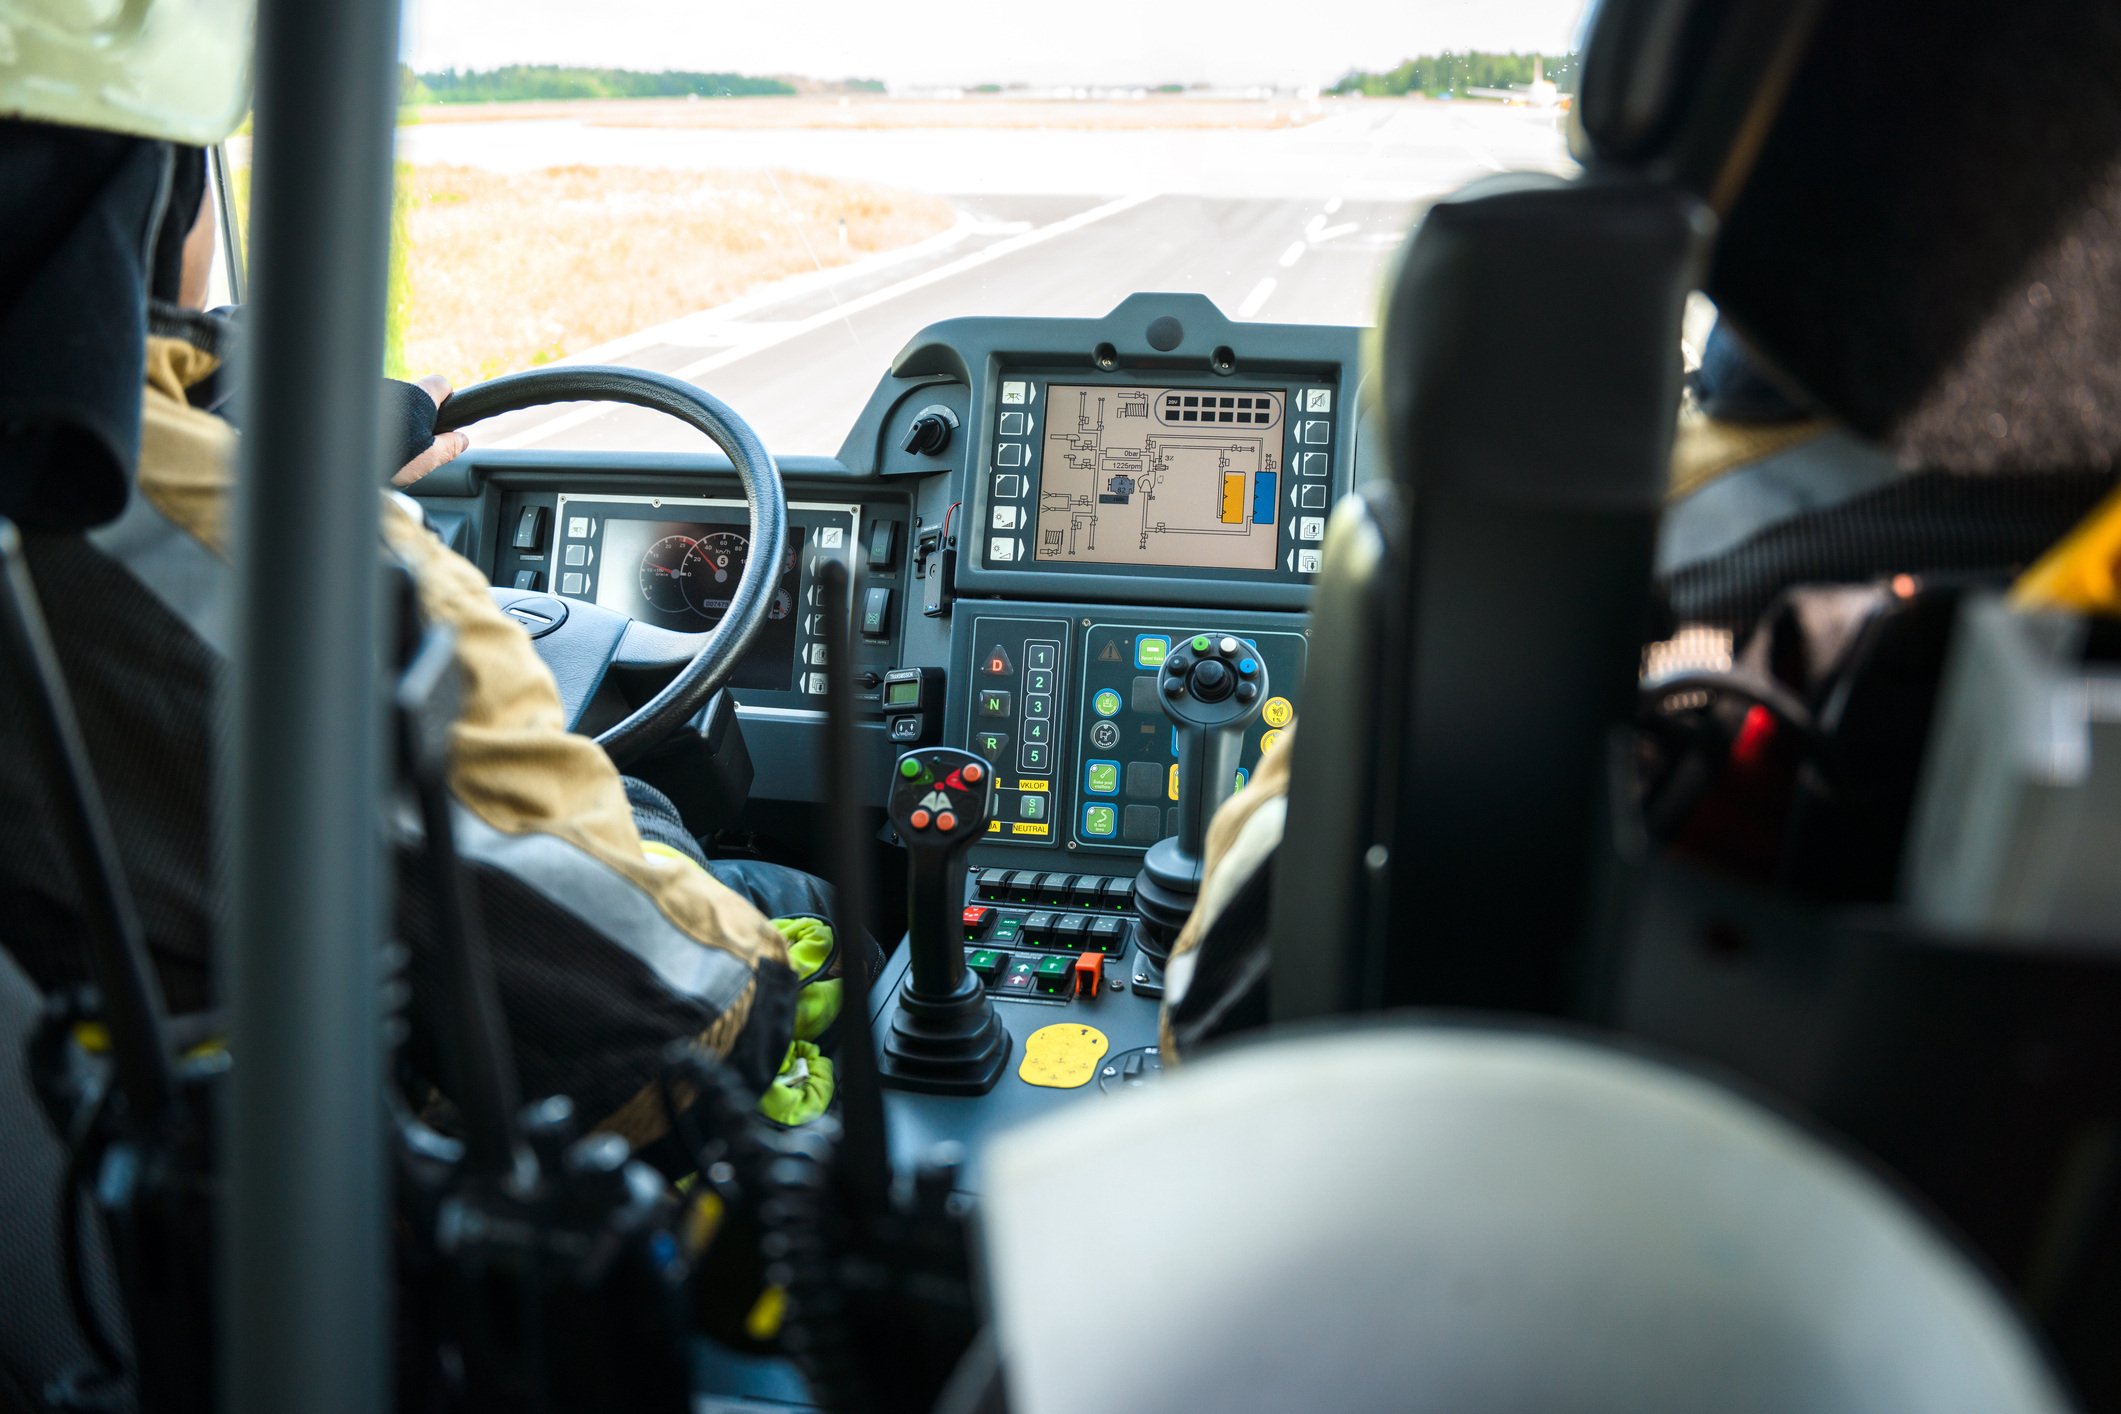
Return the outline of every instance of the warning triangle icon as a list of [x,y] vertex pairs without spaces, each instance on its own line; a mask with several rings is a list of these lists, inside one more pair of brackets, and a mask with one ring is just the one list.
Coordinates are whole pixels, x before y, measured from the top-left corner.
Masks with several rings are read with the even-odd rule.
[[1117,642],[1108,642],[1099,655],[1098,662],[1123,662],[1123,656]]

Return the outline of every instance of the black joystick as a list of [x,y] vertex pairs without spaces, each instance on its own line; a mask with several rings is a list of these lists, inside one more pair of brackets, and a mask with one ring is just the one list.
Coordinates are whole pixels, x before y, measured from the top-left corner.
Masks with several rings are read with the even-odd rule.
[[984,834],[992,811],[993,771],[985,759],[951,748],[928,748],[901,755],[895,766],[887,810],[909,854],[909,966],[889,1033],[884,1037],[880,1069],[884,1083],[901,1088],[947,1094],[980,1094],[990,1090],[1006,1068],[1011,1044],[980,979],[965,968],[961,939],[966,860],[971,845]]
[[1136,991],[1155,997],[1162,993],[1162,968],[1172,944],[1192,912],[1201,887],[1208,826],[1217,808],[1234,792],[1245,732],[1261,711],[1268,696],[1268,673],[1256,648],[1233,636],[1201,633],[1183,641],[1168,654],[1159,674],[1160,701],[1176,729],[1178,756],[1178,834],[1158,842],[1147,853],[1133,892],[1138,915],[1134,929],[1141,965],[1136,980]]

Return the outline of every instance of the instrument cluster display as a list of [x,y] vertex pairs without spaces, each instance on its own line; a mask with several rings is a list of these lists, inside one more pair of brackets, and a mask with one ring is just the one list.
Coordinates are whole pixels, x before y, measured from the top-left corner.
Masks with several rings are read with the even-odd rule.
[[[655,626],[681,632],[704,632],[719,624],[749,560],[751,547],[745,524],[611,518],[604,521],[596,556],[595,603]],[[796,612],[805,527],[791,525],[780,575],[767,620],[732,678],[732,686],[784,692],[792,687],[798,624]]]

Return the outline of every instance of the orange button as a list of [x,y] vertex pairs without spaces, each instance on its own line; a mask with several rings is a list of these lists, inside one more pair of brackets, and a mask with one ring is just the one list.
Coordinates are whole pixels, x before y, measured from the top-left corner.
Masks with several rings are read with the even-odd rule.
[[976,783],[982,779],[984,773],[981,767],[975,763],[965,765],[962,769],[962,779],[968,783]]
[[957,823],[957,817],[951,811],[943,811],[937,816],[936,821],[937,828],[945,832],[954,830]]
[[924,809],[917,809],[909,816],[909,823],[914,830],[923,830],[929,827],[931,819],[930,812]]
[[1077,956],[1074,966],[1074,991],[1076,996],[1097,997],[1101,982],[1103,954],[1086,952]]

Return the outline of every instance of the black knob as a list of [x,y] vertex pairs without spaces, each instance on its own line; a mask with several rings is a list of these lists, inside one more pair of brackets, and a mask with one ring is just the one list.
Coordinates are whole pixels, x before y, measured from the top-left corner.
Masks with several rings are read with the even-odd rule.
[[1210,659],[1198,664],[1191,675],[1192,689],[1205,702],[1217,702],[1228,696],[1232,690],[1233,678],[1228,668],[1220,660]]
[[902,444],[904,450],[911,454],[923,456],[938,456],[949,446],[954,423],[939,411],[928,411],[918,416],[910,426]]

